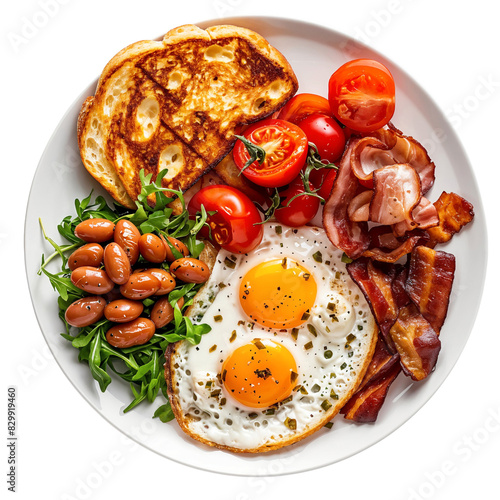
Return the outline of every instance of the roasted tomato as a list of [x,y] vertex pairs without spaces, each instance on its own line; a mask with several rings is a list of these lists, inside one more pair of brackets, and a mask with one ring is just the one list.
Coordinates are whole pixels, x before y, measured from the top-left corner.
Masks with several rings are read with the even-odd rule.
[[394,80],[390,72],[383,64],[371,59],[357,59],[346,63],[334,72],[329,81],[329,101],[332,112],[340,122],[356,131],[369,132],[376,130],[387,124],[394,114],[395,106],[395,87]]
[[308,150],[308,142],[306,134],[296,125],[279,119],[266,119],[255,124],[246,129],[243,135],[247,140],[263,149],[265,153],[265,157],[261,164],[258,159],[245,168],[246,163],[250,160],[250,155],[245,144],[240,139],[236,142],[233,152],[234,160],[237,166],[248,179],[261,186],[268,187],[279,187],[288,184],[297,176],[305,162]]
[[278,118],[292,123],[297,124],[306,117],[311,114],[318,113],[326,115],[331,115],[330,105],[327,99],[319,95],[307,93],[301,93],[303,94],[298,94],[291,98],[283,108],[279,112]]
[[200,211],[202,204],[206,211],[212,213],[208,215],[207,225],[201,229],[200,234],[229,251],[237,253],[245,253],[255,248],[262,240],[263,232],[260,213],[250,199],[243,193],[237,189],[226,185],[210,185],[203,188],[195,194],[188,204],[188,212],[192,218]]
[[[319,197],[308,195],[302,195],[292,199],[297,195],[305,192],[304,184],[301,177],[297,176],[294,180],[287,188],[279,192],[282,199],[280,206],[275,212],[276,219],[282,224],[294,227],[299,227],[304,225],[311,221],[315,216],[318,210],[320,202]],[[314,187],[310,184],[311,188]]]
[[305,133],[309,142],[314,143],[318,150],[320,157],[331,163],[339,159],[344,150],[346,141],[345,140],[344,132],[335,119],[318,113],[314,113],[306,117],[300,122],[299,126]]

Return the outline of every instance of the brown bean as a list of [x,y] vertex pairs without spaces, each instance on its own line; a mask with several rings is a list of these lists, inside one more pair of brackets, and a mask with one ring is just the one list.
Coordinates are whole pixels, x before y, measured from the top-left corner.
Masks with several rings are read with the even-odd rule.
[[117,222],[114,234],[114,241],[120,245],[125,251],[131,264],[134,265],[138,259],[139,255],[139,247],[138,245],[141,234],[135,225],[131,222],[122,218],[121,220]]
[[79,299],[74,302],[66,309],[65,316],[66,321],[71,325],[77,327],[84,327],[92,324],[97,321],[102,317],[106,302],[102,297],[96,296],[90,296]]
[[172,262],[177,259],[174,255],[171,247],[175,248],[179,252],[185,257],[189,256],[189,251],[185,244],[181,241],[175,238],[169,236],[168,235],[166,239],[162,236],[163,241],[166,249],[166,254],[165,261]]
[[118,285],[122,285],[127,282],[131,274],[131,265],[125,250],[120,245],[115,242],[112,242],[107,245],[104,250],[104,264],[106,272],[111,280]]
[[87,242],[96,242],[98,243],[107,241],[113,239],[113,233],[116,225],[110,220],[102,218],[92,218],[83,221],[76,226],[74,232],[77,237]]
[[154,276],[146,272],[140,272],[138,273],[133,273],[125,284],[120,286],[120,291],[125,298],[136,300],[142,300],[156,293],[161,287],[160,281]]
[[109,320],[118,323],[123,323],[131,321],[139,317],[144,309],[142,302],[125,299],[118,299],[107,304],[104,309],[104,316]]
[[189,283],[204,283],[210,276],[209,266],[202,261],[194,258],[180,258],[171,263],[169,270],[175,277],[182,281]]
[[96,267],[100,267],[101,263],[102,263],[104,251],[101,245],[97,243],[87,243],[74,251],[68,258],[68,268],[72,271],[78,267],[87,266]]
[[151,274],[157,278],[160,282],[160,289],[154,295],[166,295],[175,288],[176,282],[174,278],[170,273],[163,269],[159,268],[151,268],[144,271]]
[[150,318],[153,322],[157,328],[161,328],[165,326],[173,320],[174,316],[174,309],[169,302],[168,298],[165,297],[158,300],[154,305],[152,309],[150,314]]
[[88,293],[100,295],[108,293],[113,289],[114,285],[104,270],[88,266],[83,266],[75,269],[71,274],[71,280],[74,285]]
[[152,233],[145,233],[140,237],[139,242],[139,250],[141,255],[149,262],[156,263],[162,263],[165,259],[166,253],[166,249],[164,244],[160,237]]
[[121,348],[125,348],[138,345],[141,345],[149,341],[155,333],[155,324],[149,319],[140,317],[132,321],[116,325],[112,327],[107,331],[106,336],[108,343],[114,347]]

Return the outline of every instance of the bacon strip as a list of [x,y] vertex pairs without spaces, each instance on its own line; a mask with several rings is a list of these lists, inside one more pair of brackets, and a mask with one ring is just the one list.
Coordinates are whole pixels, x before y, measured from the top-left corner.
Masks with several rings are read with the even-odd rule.
[[412,213],[413,209],[417,206],[421,198],[421,186],[420,179],[416,171],[408,164],[396,164],[373,171],[374,192],[370,205],[370,221],[386,225],[390,225],[407,220],[413,226],[417,225],[413,222]]
[[455,258],[452,254],[422,246],[418,246],[412,251],[408,277],[405,288],[412,302],[416,305],[423,316],[438,334],[446,317],[455,271]]
[[359,184],[355,175],[353,174],[350,163],[350,155],[353,148],[359,139],[351,139],[341,161],[334,183],[331,193],[324,206],[323,213],[323,226],[328,237],[334,245],[345,252],[350,258],[354,259],[360,256],[368,247],[370,242],[368,234],[368,227],[366,222],[359,222],[351,221],[348,216],[348,207],[350,202],[358,193]]
[[363,257],[367,257],[379,261],[389,263],[395,263],[401,258],[409,253],[418,245],[424,244],[429,238],[427,234],[419,230],[415,230],[405,234],[405,239],[400,239],[400,245],[389,252],[382,248],[371,248],[362,253]]
[[348,401],[340,411],[344,415],[346,419],[355,421],[361,423],[376,421],[380,410],[384,402],[389,388],[401,370],[398,354],[391,354],[386,347],[385,343],[379,336],[374,354],[364,378],[357,391]]
[[356,283],[366,298],[379,327],[380,331],[390,348],[393,348],[392,342],[389,331],[396,320],[398,312],[392,293],[391,287],[392,281],[395,275],[395,268],[390,268],[389,273],[385,273],[381,270],[375,267],[372,261],[366,258],[360,258],[348,264],[347,263],[346,268],[350,276]]
[[435,166],[429,157],[424,147],[411,136],[406,136],[389,122],[388,128],[379,129],[357,143],[356,147],[351,156],[352,168],[358,178],[367,181],[372,178],[372,174],[375,170],[389,165],[405,163],[410,164],[419,175],[422,187],[422,194],[426,193],[433,185],[435,178]]
[[414,304],[410,303],[399,310],[399,316],[389,332],[400,356],[401,364],[404,372],[414,380],[421,380],[427,377],[434,367],[436,363],[441,346],[441,343],[436,332],[425,318],[420,313]]
[[439,222],[438,226],[428,229],[429,234],[432,242],[430,246],[434,246],[438,243],[442,243],[450,240],[453,235],[458,232],[466,225],[472,221],[474,217],[473,205],[463,198],[453,192],[449,193],[443,191],[438,200],[434,203],[438,216]]

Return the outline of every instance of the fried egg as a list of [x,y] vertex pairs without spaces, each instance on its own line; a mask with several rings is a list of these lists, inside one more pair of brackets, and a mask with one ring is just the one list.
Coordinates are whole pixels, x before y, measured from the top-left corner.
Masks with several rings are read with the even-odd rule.
[[276,449],[304,438],[323,426],[334,417],[359,385],[373,353],[377,336],[377,329],[368,304],[348,274],[342,261],[342,252],[333,247],[322,228],[312,227],[291,228],[273,223],[265,223],[262,243],[253,251],[244,255],[235,255],[223,250],[219,252],[209,280],[197,297],[189,313],[195,323],[206,323],[212,327],[197,346],[183,340],[167,349],[166,376],[170,400],[179,425],[190,436],[206,444],[238,452],[260,452]]

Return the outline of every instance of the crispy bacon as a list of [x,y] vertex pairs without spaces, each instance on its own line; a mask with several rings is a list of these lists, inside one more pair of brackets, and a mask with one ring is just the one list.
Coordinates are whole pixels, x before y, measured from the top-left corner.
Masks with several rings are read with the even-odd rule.
[[377,264],[366,258],[360,258],[346,265],[349,274],[367,299],[383,337],[390,351],[399,353],[404,373],[416,380],[422,380],[432,371],[440,351],[439,330],[445,318],[454,270],[454,259],[444,252],[438,252],[425,246],[418,246],[412,252],[411,261],[405,266],[394,264]]
[[410,298],[406,292],[405,285],[407,280],[408,274],[408,266],[397,265],[396,275],[392,283],[392,293],[396,304],[398,308],[400,308],[410,303]]
[[339,412],[344,415],[346,419],[362,423],[376,421],[379,412],[384,402],[388,389],[402,369],[399,363],[399,354],[391,354],[388,350],[383,340],[379,336],[373,358],[370,363],[364,378],[355,394],[349,400]]
[[366,258],[360,258],[346,265],[348,273],[358,286],[366,298],[379,327],[381,332],[389,347],[393,348],[392,342],[389,331],[397,317],[397,308],[392,294],[391,287],[392,281],[395,275],[395,269],[391,266],[386,274],[375,266],[372,261]]
[[405,288],[412,302],[416,305],[423,316],[438,334],[446,317],[455,271],[455,258],[452,254],[422,246],[418,246],[412,251],[408,277]]
[[353,174],[350,163],[350,153],[359,139],[351,139],[341,161],[334,183],[331,193],[324,206],[323,213],[323,226],[328,237],[333,244],[344,251],[351,258],[358,258],[368,247],[370,242],[368,234],[368,227],[366,222],[359,222],[351,221],[348,216],[348,207],[351,200],[358,194],[359,184],[355,175]]
[[411,303],[399,309],[398,318],[390,330],[390,334],[394,344],[400,356],[401,364],[404,372],[414,380],[421,380],[428,376],[434,367],[436,363],[441,346],[441,343],[436,332],[431,325],[422,315],[414,304]]
[[409,253],[418,245],[426,244],[425,243],[430,237],[424,232],[419,230],[415,230],[405,234],[405,236],[396,240],[400,242],[397,247],[389,251],[383,248],[371,248],[363,252],[363,256],[379,261],[389,263],[394,263]]
[[474,219],[474,212],[472,204],[463,198],[453,192],[449,193],[443,191],[438,200],[434,203],[439,219],[439,224],[435,227],[428,229],[428,232],[431,238],[431,246],[448,241],[454,234],[458,232],[466,225]]

